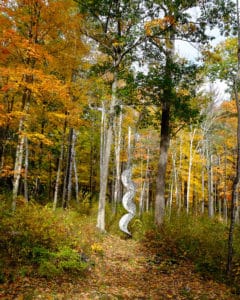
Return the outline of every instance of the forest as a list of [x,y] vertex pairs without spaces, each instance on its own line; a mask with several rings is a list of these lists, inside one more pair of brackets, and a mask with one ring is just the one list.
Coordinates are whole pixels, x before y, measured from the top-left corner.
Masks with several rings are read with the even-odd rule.
[[238,0],[0,0],[0,299],[7,299],[189,299],[239,299],[240,295],[240,97],[240,14]]

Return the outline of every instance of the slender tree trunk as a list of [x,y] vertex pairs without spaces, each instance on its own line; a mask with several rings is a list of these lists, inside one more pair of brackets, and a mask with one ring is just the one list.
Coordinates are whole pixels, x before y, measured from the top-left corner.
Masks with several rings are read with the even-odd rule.
[[79,203],[79,191],[78,176],[77,168],[76,155],[76,151],[77,150],[73,149],[74,150],[73,157],[73,166],[75,181],[75,190],[76,198],[76,202]]
[[224,191],[223,208],[223,215],[225,223],[227,224],[228,220],[228,215],[227,198],[227,161],[226,150],[226,146],[224,146]]
[[178,176],[178,172],[176,164],[176,153],[175,151],[172,155],[173,174],[173,184],[175,187],[175,203],[177,208],[179,204],[179,190],[178,186],[179,188]]
[[24,145],[25,138],[24,133],[24,125],[26,118],[26,114],[28,113],[30,98],[30,91],[28,90],[24,93],[23,98],[23,103],[25,103],[24,110],[23,108],[24,116],[20,119],[18,131],[19,132],[18,141],[16,152],[15,163],[14,169],[13,188],[12,206],[12,210],[15,211],[16,207],[16,201],[18,193],[20,180],[22,167],[23,163]]
[[[144,206],[146,207],[146,211],[150,210],[149,209],[149,202],[148,189],[148,185],[149,177],[148,179],[149,165],[149,147],[147,149],[146,167],[145,172],[145,176],[141,191],[140,198],[139,204],[140,203],[139,207],[139,211],[140,215],[142,214],[144,210]],[[145,199],[147,200],[144,201],[144,199]],[[145,201],[145,205],[144,204]]]
[[210,142],[208,140],[207,150],[206,148],[207,156],[207,162],[208,180],[208,214],[211,219],[214,215],[214,207],[213,190],[213,185],[212,162],[212,158]]
[[192,128],[191,127],[190,136],[190,140],[189,157],[188,173],[187,190],[186,208],[187,213],[189,213],[189,208],[190,196],[191,178],[192,163],[193,159],[193,143],[196,130],[195,128],[192,132]]
[[24,197],[26,202],[28,202],[29,198],[28,200],[28,162],[29,156],[28,141],[27,137],[24,138],[25,146],[25,155],[24,170],[25,168],[24,173]]
[[58,195],[60,180],[62,164],[63,159],[64,145],[64,136],[63,139],[61,147],[59,159],[58,164],[58,166],[56,180],[54,194],[53,206],[53,210],[56,210],[58,199]]
[[62,206],[63,208],[67,208],[69,202],[71,197],[72,178],[72,167],[73,143],[73,138],[74,132],[73,128],[70,128],[69,133],[68,151],[67,158],[67,163],[65,176],[64,181],[63,193],[62,202]]
[[179,163],[178,180],[178,192],[179,190],[178,195],[179,193],[178,200],[178,214],[179,214],[182,208],[182,172],[181,174],[182,166],[182,159],[183,155],[182,150],[182,136],[180,136],[179,154]]
[[69,174],[68,178],[67,195],[67,203],[69,203],[71,199],[72,191],[72,176],[73,170],[74,156],[75,150],[76,134],[74,129],[72,129],[71,132],[72,135],[70,148],[69,165]]
[[201,174],[202,180],[202,193],[201,208],[201,213],[204,214],[205,206],[205,172],[204,168],[206,167],[202,166],[202,170]]
[[114,196],[114,212],[116,212],[116,209],[117,203],[121,201],[121,170],[120,153],[121,149],[122,129],[122,123],[123,117],[122,110],[122,106],[121,106],[119,115],[118,120],[118,122],[114,122],[115,145],[115,166],[116,168],[115,173],[116,171],[115,177]]

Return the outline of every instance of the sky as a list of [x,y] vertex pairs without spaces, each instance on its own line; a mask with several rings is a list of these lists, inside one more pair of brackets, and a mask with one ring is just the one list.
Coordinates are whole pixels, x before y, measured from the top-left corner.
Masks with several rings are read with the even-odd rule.
[[[201,52],[197,49],[197,45],[191,44],[187,42],[179,41],[177,41],[175,45],[176,49],[176,50],[180,56],[184,57],[193,61],[197,61],[201,56]],[[218,80],[213,84],[209,83],[205,83],[205,87],[206,91],[207,91],[213,88],[216,92],[217,97],[216,100],[217,102],[221,102],[225,100],[229,100],[230,98],[230,94],[226,92],[227,88],[226,82]],[[215,38],[211,42],[212,47],[214,47],[225,39],[224,37],[220,35],[219,31],[216,27],[216,29],[209,31],[209,34]]]

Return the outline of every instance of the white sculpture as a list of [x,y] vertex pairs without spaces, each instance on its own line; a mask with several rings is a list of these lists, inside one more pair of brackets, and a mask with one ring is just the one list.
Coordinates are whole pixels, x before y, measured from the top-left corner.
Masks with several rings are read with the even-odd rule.
[[123,197],[122,202],[122,203],[124,207],[128,212],[127,214],[123,215],[119,222],[119,226],[120,230],[126,233],[131,236],[131,234],[128,229],[128,225],[129,223],[135,215],[136,213],[136,206],[133,200],[134,197],[136,192],[136,188],[134,182],[131,180],[132,172],[131,168],[127,168],[129,169],[124,170],[121,176],[121,179],[124,186],[127,190]]

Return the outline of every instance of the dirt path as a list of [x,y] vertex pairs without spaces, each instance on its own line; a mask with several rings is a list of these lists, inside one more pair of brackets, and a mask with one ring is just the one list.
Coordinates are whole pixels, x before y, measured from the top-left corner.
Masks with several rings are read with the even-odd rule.
[[[69,278],[62,278],[57,281],[53,281],[25,278],[19,280],[11,286],[4,286],[9,291],[2,295],[1,299],[12,299],[25,300],[38,299],[61,300],[108,299],[151,299],[155,300],[176,299],[198,299],[203,300],[214,299],[218,300],[223,299],[235,299],[229,293],[225,286],[214,282],[201,279],[199,275],[193,272],[193,267],[185,262],[179,265],[168,261],[161,261],[157,264],[152,264],[152,258],[147,256],[136,241],[130,240],[124,240],[114,236],[106,235],[100,245],[103,250],[102,256],[99,252],[95,255],[95,267],[91,270],[89,275],[82,279],[69,281]],[[4,285],[0,286],[3,292]]]

